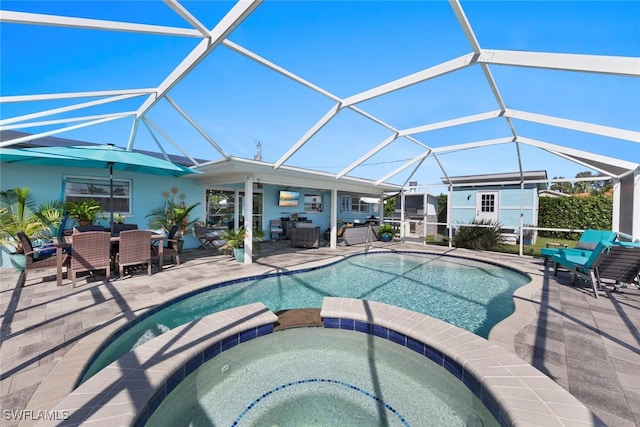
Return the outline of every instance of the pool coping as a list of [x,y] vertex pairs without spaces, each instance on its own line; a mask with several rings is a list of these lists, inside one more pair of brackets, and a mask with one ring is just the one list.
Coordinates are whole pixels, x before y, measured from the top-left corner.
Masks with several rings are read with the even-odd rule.
[[116,425],[132,425],[146,411],[152,411],[171,389],[171,385],[176,385],[189,373],[201,364],[230,347],[253,338],[272,332],[278,317],[262,303],[254,303],[218,312],[175,328],[138,347],[109,365],[77,388],[59,403],[52,412],[58,419],[40,421],[37,426]]
[[[347,298],[324,297],[321,312],[325,327],[345,329],[368,333],[385,338],[418,352],[438,363],[459,379],[477,395],[502,425],[543,425],[547,426],[580,425],[587,426],[594,425],[591,411],[567,391],[537,369],[500,346],[465,330],[429,316],[383,303]],[[100,425],[144,425],[149,416],[175,386],[203,363],[223,351],[242,342],[272,332],[278,317],[259,302],[215,313],[174,329],[144,344],[111,364],[71,393],[55,408],[54,413],[64,415],[66,419],[44,421],[38,424],[43,426]]]
[[[82,374],[96,351],[115,335],[131,320],[122,315],[107,325],[100,325],[95,333],[89,334],[73,346],[69,350],[44,379],[29,401],[29,407],[39,410],[48,410],[61,402],[75,389]],[[370,253],[415,253],[439,256],[448,256],[485,262],[507,268],[529,276],[532,282],[514,291],[515,310],[512,315],[495,325],[490,332],[489,340],[497,343],[515,354],[514,343],[515,334],[529,323],[537,314],[533,304],[529,300],[532,293],[542,288],[541,279],[521,265],[512,263],[510,259],[490,260],[472,251],[463,251],[452,255],[449,250],[439,252],[427,247],[404,249],[373,248]],[[365,255],[370,251],[362,251],[299,264],[293,269],[274,268],[261,269],[250,274],[250,277],[279,274],[288,274],[325,267],[355,255]],[[192,294],[211,287],[211,282],[194,287],[188,292],[177,289],[165,295],[160,305],[177,298],[184,298],[186,294]],[[138,309],[138,317],[154,310],[155,306]],[[247,274],[227,280],[234,283],[247,280]],[[34,425],[26,422],[20,425]]]

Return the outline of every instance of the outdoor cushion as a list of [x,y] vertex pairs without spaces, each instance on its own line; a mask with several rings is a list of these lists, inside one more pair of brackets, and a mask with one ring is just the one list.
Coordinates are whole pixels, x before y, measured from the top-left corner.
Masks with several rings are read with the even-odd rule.
[[311,222],[296,222],[295,227],[296,228],[302,229],[303,228],[314,228],[317,226]]
[[545,260],[545,265],[548,258],[562,251],[573,250],[582,250],[586,252],[581,255],[585,256],[589,256],[591,251],[593,251],[598,242],[603,241],[613,241],[617,238],[617,234],[615,232],[607,230],[601,230],[587,229],[582,234],[574,249],[561,248],[543,248],[539,251]]

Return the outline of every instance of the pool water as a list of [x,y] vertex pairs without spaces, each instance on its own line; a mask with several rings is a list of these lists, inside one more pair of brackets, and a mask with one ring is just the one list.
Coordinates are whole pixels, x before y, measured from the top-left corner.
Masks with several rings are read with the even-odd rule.
[[462,382],[422,355],[384,339],[362,333],[325,328],[298,328],[276,332],[244,343],[219,354],[183,380],[162,402],[148,420],[148,426],[293,426],[449,426],[487,427],[499,425],[478,398],[470,392]]
[[110,343],[94,360],[83,376],[81,383],[127,352],[172,328],[222,310],[255,302],[262,302],[272,311],[299,308],[320,308],[324,296],[357,298],[387,303],[435,317],[487,338],[491,328],[514,312],[513,291],[531,281],[527,275],[496,265],[458,257],[420,253],[405,253],[371,252],[365,255],[356,255],[324,267],[293,274],[280,274],[206,290],[173,303],[139,321]]

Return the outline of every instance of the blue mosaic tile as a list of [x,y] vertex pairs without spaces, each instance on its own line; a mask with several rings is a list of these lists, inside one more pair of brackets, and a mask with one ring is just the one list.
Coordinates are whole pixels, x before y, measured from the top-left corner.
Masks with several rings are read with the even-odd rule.
[[362,332],[369,333],[371,329],[371,325],[368,323],[367,322],[355,321],[354,328],[357,331]]
[[312,383],[318,383],[331,384],[348,388],[358,392],[375,401],[396,416],[398,421],[405,427],[409,427],[409,423],[399,411],[376,395],[369,392],[355,385],[339,380],[327,378],[310,378],[312,379],[307,379],[292,381],[278,386],[264,393],[244,408],[244,409],[231,425],[232,426],[238,426],[246,415],[253,409],[257,407],[264,399],[268,398],[274,394],[292,386],[302,385]]
[[336,318],[324,318],[323,320],[323,324],[325,328],[338,329],[340,326],[340,320]]
[[147,423],[148,422],[149,414],[148,407],[144,406],[146,407],[140,412],[132,425],[132,427],[144,427]]
[[221,344],[221,348],[223,352],[237,345],[238,343],[239,335],[237,334],[226,338],[222,340]]
[[149,414],[153,413],[160,405],[167,395],[166,388],[166,383],[163,383],[158,389],[153,396],[149,401],[148,406],[149,410]]
[[341,319],[340,322],[340,328],[342,329],[351,330],[355,330],[355,321],[352,319]]
[[375,336],[381,337],[386,339],[388,336],[388,329],[384,327],[377,325],[373,325],[372,331]]
[[222,349],[221,348],[221,344],[220,342],[216,342],[204,350],[203,355],[203,363],[208,361],[212,358],[216,356],[221,353]]
[[180,367],[179,367],[176,372],[173,373],[167,380],[167,394],[171,393],[171,392],[185,377],[185,367],[184,365]]
[[445,356],[444,359],[444,363],[443,365],[446,370],[460,380],[462,380],[462,372],[463,370],[461,365],[455,361]]
[[244,331],[239,334],[239,342],[242,343],[257,337],[257,328],[251,328],[251,329]]
[[274,329],[274,325],[273,324],[269,324],[267,325],[263,325],[258,327],[257,330],[257,336],[261,336],[273,333]]
[[393,330],[389,330],[388,335],[388,339],[394,342],[403,346],[406,346],[406,336]]
[[420,354],[424,355],[425,347],[425,345],[421,342],[410,337],[407,337],[406,347]]
[[190,359],[185,365],[185,376],[188,376],[202,365],[204,357],[204,352],[200,352]]
[[440,352],[427,345],[425,345],[425,356],[440,366],[443,366],[444,362],[444,355]]
[[499,406],[495,400],[487,390],[483,388],[482,396],[481,401],[496,420],[500,420],[500,410]]
[[474,393],[474,395],[480,399],[482,394],[482,386],[480,382],[469,372],[463,369],[463,382],[467,387],[470,390]]

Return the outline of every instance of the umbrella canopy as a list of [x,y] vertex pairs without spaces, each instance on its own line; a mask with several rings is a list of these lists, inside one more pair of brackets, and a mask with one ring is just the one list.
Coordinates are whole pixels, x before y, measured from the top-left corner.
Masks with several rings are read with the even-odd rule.
[[180,176],[199,172],[177,164],[141,153],[127,150],[111,145],[90,146],[43,147],[10,149],[6,148],[0,149],[0,160],[5,163],[97,168],[104,168],[110,166],[115,170],[124,170],[139,173],[172,176]]
[[111,145],[97,145],[91,146],[42,147],[26,148],[0,148],[0,161],[4,163],[41,165],[67,167],[104,168],[109,168],[110,173],[111,223],[113,225],[113,169],[146,174],[172,176],[176,177],[199,172],[177,164],[141,153],[127,150]]

